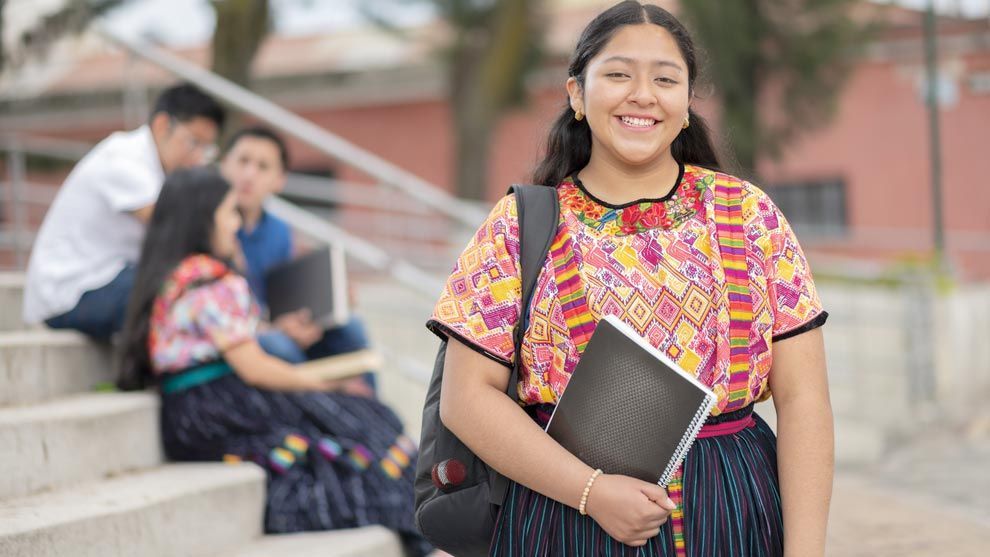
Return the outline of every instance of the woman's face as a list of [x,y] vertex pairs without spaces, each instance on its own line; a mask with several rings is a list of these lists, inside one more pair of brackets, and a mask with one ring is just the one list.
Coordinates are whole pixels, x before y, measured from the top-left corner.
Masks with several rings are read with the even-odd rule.
[[212,241],[213,255],[222,258],[231,258],[236,254],[238,241],[236,235],[242,224],[241,217],[237,209],[237,198],[232,190],[225,197],[214,213],[214,224]]
[[646,23],[622,27],[586,67],[584,88],[572,77],[567,84],[572,108],[585,114],[593,136],[592,158],[606,156],[621,166],[639,166],[657,162],[669,153],[670,146],[680,132],[688,112],[690,97],[687,65],[675,40],[667,30],[657,25]]

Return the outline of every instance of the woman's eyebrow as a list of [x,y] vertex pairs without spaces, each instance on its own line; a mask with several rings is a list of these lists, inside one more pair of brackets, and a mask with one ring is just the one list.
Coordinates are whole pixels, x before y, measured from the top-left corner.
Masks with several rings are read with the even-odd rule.
[[[665,67],[670,67],[679,71],[684,71],[681,65],[675,62],[667,60],[654,60],[651,65]],[[620,62],[633,65],[637,62],[632,58],[624,56],[616,55],[603,60],[603,63],[612,62]]]

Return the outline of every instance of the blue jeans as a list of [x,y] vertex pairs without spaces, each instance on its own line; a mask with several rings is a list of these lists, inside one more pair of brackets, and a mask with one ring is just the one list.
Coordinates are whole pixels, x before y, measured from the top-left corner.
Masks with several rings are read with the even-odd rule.
[[257,340],[261,348],[267,353],[292,364],[298,364],[306,361],[306,354],[288,335],[281,331],[273,328],[258,335]]
[[84,293],[75,307],[63,314],[47,319],[44,323],[54,329],[74,329],[96,339],[108,341],[114,333],[119,332],[123,327],[129,298],[135,280],[136,268],[133,264],[129,264],[107,285]]
[[[287,335],[283,332],[278,330],[271,330],[260,334],[257,340],[264,351],[289,363],[297,364],[310,360],[342,354],[368,348],[369,342],[362,322],[355,316],[350,321],[344,325],[327,330],[321,339],[304,351]],[[376,391],[376,379],[374,373],[370,370],[361,377]]]

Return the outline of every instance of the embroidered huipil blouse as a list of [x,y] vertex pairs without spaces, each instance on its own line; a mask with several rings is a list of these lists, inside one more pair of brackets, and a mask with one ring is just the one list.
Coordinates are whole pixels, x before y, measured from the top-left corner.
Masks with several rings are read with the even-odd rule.
[[522,358],[518,389],[521,404],[556,403],[580,357],[582,340],[568,320],[574,297],[583,293],[595,324],[604,314],[617,316],[689,372],[714,389],[719,401],[713,415],[769,398],[768,376],[772,365],[772,343],[823,324],[827,317],[814,285],[808,263],[786,219],[765,193],[749,183],[742,183],[745,250],[753,313],[749,339],[750,379],[743,391],[729,392],[729,315],[726,279],[721,262],[713,207],[715,185],[719,180],[740,182],[735,177],[687,164],[668,196],[615,206],[593,197],[575,177],[556,186],[561,209],[558,231],[538,280],[520,355],[514,353],[512,332],[520,316],[521,298],[518,223],[515,200],[510,194],[499,201],[458,259],[427,326],[441,336],[451,336],[487,356],[509,366],[517,356]]

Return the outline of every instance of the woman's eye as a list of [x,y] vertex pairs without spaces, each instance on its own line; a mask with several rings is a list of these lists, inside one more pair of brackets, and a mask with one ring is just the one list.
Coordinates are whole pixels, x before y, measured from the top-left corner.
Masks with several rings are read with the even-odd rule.
[[628,77],[628,75],[620,72],[613,72],[606,74],[606,77],[615,78],[624,78]]
[[663,84],[674,85],[678,83],[677,81],[671,78],[665,77],[660,77],[662,78],[657,78],[656,82],[657,81]]

